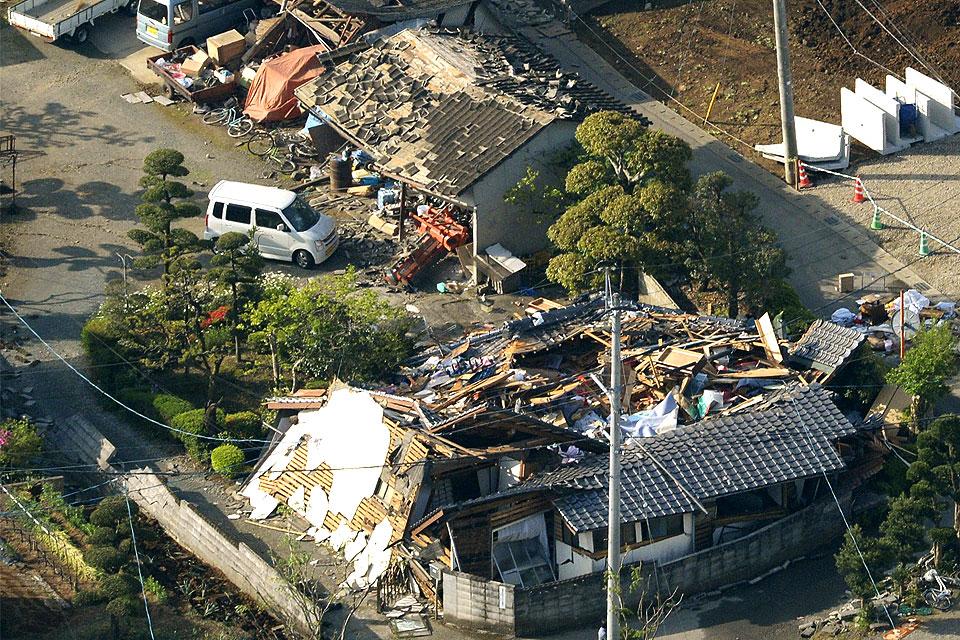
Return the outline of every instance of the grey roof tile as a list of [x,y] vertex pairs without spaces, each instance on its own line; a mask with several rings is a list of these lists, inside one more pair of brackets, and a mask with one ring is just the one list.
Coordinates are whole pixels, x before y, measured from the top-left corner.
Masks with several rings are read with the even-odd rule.
[[831,373],[843,364],[865,339],[865,335],[853,329],[840,326],[828,321],[817,319],[807,330],[790,352],[791,360],[800,364]]

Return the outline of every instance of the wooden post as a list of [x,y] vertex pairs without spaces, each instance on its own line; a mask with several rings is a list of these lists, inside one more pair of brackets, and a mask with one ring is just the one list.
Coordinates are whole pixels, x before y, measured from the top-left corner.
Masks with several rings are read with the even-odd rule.
[[706,112],[704,119],[704,124],[708,123],[720,88],[720,83],[718,82],[713,93]]
[[398,242],[403,242],[404,238],[405,212],[406,202],[406,190],[407,188],[406,183],[401,181],[400,184],[399,209],[398,238]]

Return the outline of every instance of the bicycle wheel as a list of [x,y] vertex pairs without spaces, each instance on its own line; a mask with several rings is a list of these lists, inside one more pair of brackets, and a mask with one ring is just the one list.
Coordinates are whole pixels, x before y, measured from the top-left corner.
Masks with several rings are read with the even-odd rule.
[[315,148],[311,144],[304,142],[293,143],[291,147],[292,155],[296,156],[306,161],[318,158],[318,155]]
[[253,134],[246,142],[247,150],[252,154],[259,157],[263,157],[269,154],[275,147],[274,141],[272,135],[266,131],[261,131]]
[[297,165],[289,158],[279,153],[274,153],[268,156],[268,158],[276,167],[281,173],[285,173],[287,174],[292,173],[297,170]]
[[201,118],[202,122],[209,125],[219,124],[227,117],[229,109],[221,107],[210,111]]
[[227,130],[229,136],[235,138],[239,138],[247,136],[253,131],[254,125],[253,121],[246,117],[240,117],[229,124]]

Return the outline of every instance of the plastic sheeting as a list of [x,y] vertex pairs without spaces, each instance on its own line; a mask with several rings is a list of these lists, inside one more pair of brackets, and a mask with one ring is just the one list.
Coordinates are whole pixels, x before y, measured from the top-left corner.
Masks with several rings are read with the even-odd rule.
[[258,122],[281,121],[297,117],[301,114],[300,106],[294,94],[296,88],[318,76],[324,70],[316,55],[329,51],[325,45],[317,45],[298,49],[262,63],[249,87],[243,113]]
[[651,437],[659,433],[675,429],[678,423],[678,405],[673,393],[669,393],[654,409],[637,412],[625,417],[621,424],[622,433],[629,437]]

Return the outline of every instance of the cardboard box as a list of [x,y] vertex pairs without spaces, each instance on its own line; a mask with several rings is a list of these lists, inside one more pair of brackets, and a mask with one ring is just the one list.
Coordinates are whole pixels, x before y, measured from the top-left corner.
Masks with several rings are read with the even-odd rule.
[[197,77],[201,72],[213,63],[206,53],[198,49],[195,53],[185,60],[181,65],[181,71],[191,77]]
[[211,59],[219,66],[224,66],[241,57],[246,49],[246,42],[243,36],[237,30],[232,30],[207,38],[207,52]]

